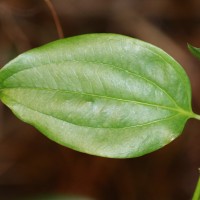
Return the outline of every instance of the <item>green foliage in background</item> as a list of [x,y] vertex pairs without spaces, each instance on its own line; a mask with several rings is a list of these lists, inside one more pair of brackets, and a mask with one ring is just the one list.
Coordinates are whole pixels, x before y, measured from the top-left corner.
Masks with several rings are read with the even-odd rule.
[[200,200],[200,175],[197,183],[196,188],[194,192],[194,194],[192,200]]
[[200,48],[193,47],[192,45],[188,44],[188,48],[193,55],[199,59],[200,59]]
[[172,58],[162,50],[145,42],[125,36],[114,34],[88,34],[56,41],[22,54],[6,65],[0,72],[0,99],[22,120],[34,126],[49,138],[60,144],[82,152],[100,156],[118,158],[137,157],[159,149],[173,140],[180,135],[188,118],[199,118],[199,116],[193,113],[191,107],[191,92],[189,79],[181,66]]

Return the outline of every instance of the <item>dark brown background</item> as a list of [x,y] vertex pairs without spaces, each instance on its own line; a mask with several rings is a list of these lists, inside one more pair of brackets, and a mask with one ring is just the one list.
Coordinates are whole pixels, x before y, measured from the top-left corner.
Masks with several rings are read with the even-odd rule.
[[[45,137],[32,127],[20,121],[4,106],[0,103],[0,200],[20,199],[25,195],[25,199],[42,194],[75,194],[89,197],[93,199],[107,200],[187,200],[191,198],[198,176],[198,168],[200,164],[200,122],[191,119],[187,124],[182,135],[170,144],[158,151],[139,158],[121,160],[115,159],[101,158],[80,153],[58,145]],[[87,0],[53,0],[64,30],[65,37],[86,33],[97,32],[111,32],[124,34],[139,38],[161,47],[179,61],[185,69],[191,81],[193,96],[193,109],[200,114],[200,62],[193,58],[187,49],[187,42],[200,47],[200,0],[194,0]],[[52,17],[44,1],[40,0],[0,0],[0,67],[19,54],[27,50],[57,39],[58,37]]]

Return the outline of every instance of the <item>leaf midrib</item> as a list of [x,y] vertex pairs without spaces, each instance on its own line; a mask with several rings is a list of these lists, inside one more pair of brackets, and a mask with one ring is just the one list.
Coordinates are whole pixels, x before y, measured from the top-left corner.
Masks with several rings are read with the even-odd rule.
[[7,87],[3,89],[0,90],[4,91],[2,90],[23,89],[39,90],[59,92],[74,94],[82,95],[101,98],[109,99],[119,101],[132,103],[146,106],[153,107],[154,107],[171,111],[175,111],[175,112],[179,113],[188,117],[193,117],[193,113],[189,111],[187,111],[182,108],[178,106],[177,107],[173,107],[165,106],[157,104],[148,103],[140,101],[125,99],[118,98],[110,96],[95,94],[82,92],[74,91],[65,90],[61,89],[49,88],[42,88],[34,87],[36,88],[28,87]]
[[175,106],[180,107],[177,104],[177,103],[173,97],[163,88],[159,85],[146,77],[139,74],[135,73],[131,71],[120,67],[112,64],[111,63],[107,63],[91,61],[77,60],[74,59],[70,60],[66,60],[60,61],[60,60],[55,62],[51,61],[50,63],[42,63],[42,65],[36,66],[31,66],[33,67],[23,69],[16,72],[10,76],[7,76],[3,81],[3,82],[8,79],[14,75],[23,71],[29,70],[37,68],[44,67],[48,65],[55,65],[64,64],[66,62],[73,62],[91,64],[104,65],[109,66],[113,68],[118,69],[133,76],[140,78],[144,80],[152,85],[156,87],[161,91],[172,101]]
[[56,119],[61,121],[66,122],[75,126],[91,128],[100,129],[124,129],[133,128],[142,127],[150,125],[164,121],[171,119],[179,115],[180,115],[180,113],[175,114],[168,117],[155,120],[145,123],[135,125],[131,126],[121,127],[98,127],[88,126],[77,124],[71,123],[73,122],[66,121],[61,118],[45,113],[34,109],[28,106],[21,103],[20,103],[7,95],[5,95],[9,98],[14,102],[15,102],[20,105],[33,111],[39,113]]

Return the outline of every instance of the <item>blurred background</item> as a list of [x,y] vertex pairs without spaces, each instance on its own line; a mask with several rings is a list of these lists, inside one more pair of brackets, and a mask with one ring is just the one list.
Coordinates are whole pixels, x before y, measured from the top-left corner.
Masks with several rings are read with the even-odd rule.
[[[83,154],[61,146],[49,140],[35,129],[17,119],[8,108],[0,103],[0,200],[35,199],[42,196],[47,198],[41,198],[49,200],[51,195],[58,195],[65,199],[65,195],[82,196],[86,199],[103,200],[186,200],[191,199],[198,177],[198,167],[200,167],[200,122],[191,119],[187,124],[182,135],[170,144],[155,152],[142,157],[130,159],[109,159]],[[102,32],[120,33],[141,39],[161,47],[178,61],[185,69],[191,81],[193,97],[192,102],[194,111],[200,114],[200,62],[187,51],[187,42],[200,48],[200,0],[95,0],[52,0],[61,21],[65,37],[87,33]],[[53,18],[47,6],[43,0],[0,0],[0,67],[24,51],[42,45],[58,38]]]

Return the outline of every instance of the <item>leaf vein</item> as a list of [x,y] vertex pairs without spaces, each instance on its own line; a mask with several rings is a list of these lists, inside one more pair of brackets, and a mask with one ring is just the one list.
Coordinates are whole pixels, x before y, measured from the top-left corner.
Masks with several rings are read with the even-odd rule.
[[110,96],[101,95],[97,94],[87,93],[85,92],[73,91],[61,89],[45,88],[33,87],[35,88],[27,87],[14,87],[10,88],[8,87],[5,89],[1,89],[3,90],[10,89],[8,90],[17,89],[22,89],[41,90],[59,92],[74,94],[81,95],[90,96],[95,97],[108,99],[113,100],[125,102],[128,102],[137,104],[147,106],[154,107],[158,108],[163,109],[174,111],[181,113],[181,112],[183,113],[185,112],[182,108],[178,107],[178,108],[166,106],[158,104],[153,104],[140,101],[135,100],[123,99]]
[[[67,62],[76,62],[81,63],[81,62],[89,64],[89,63],[94,64],[99,64],[113,67],[114,68],[118,69],[129,74],[133,76],[135,76],[144,80],[152,85],[154,85],[156,87],[166,95],[173,102],[176,107],[179,107],[176,102],[174,98],[163,88],[156,83],[149,79],[145,77],[128,70],[125,69],[118,66],[112,65],[114,64],[99,62],[90,61],[78,60],[64,60],[62,61],[52,62],[52,61],[49,63],[42,63],[42,68],[44,66],[46,66],[50,64],[61,64]],[[20,70],[10,76],[6,77],[6,79],[4,79],[4,81],[15,74],[16,74],[23,71],[30,70],[33,68],[26,68],[21,70]],[[40,68],[41,66],[34,66],[34,68]]]
[[11,100],[23,107],[25,107],[25,108],[41,114],[54,118],[61,121],[66,122],[73,125],[83,127],[85,127],[99,129],[120,129],[135,128],[145,126],[151,125],[157,123],[171,119],[181,114],[178,114],[180,113],[172,115],[168,117],[156,120],[151,121],[146,123],[139,124],[131,126],[121,127],[116,127],[118,128],[112,127],[95,127],[83,125],[75,124],[62,119],[63,118],[60,118],[56,116],[51,115],[44,112],[42,112],[21,103],[20,103],[12,98],[8,96]]

